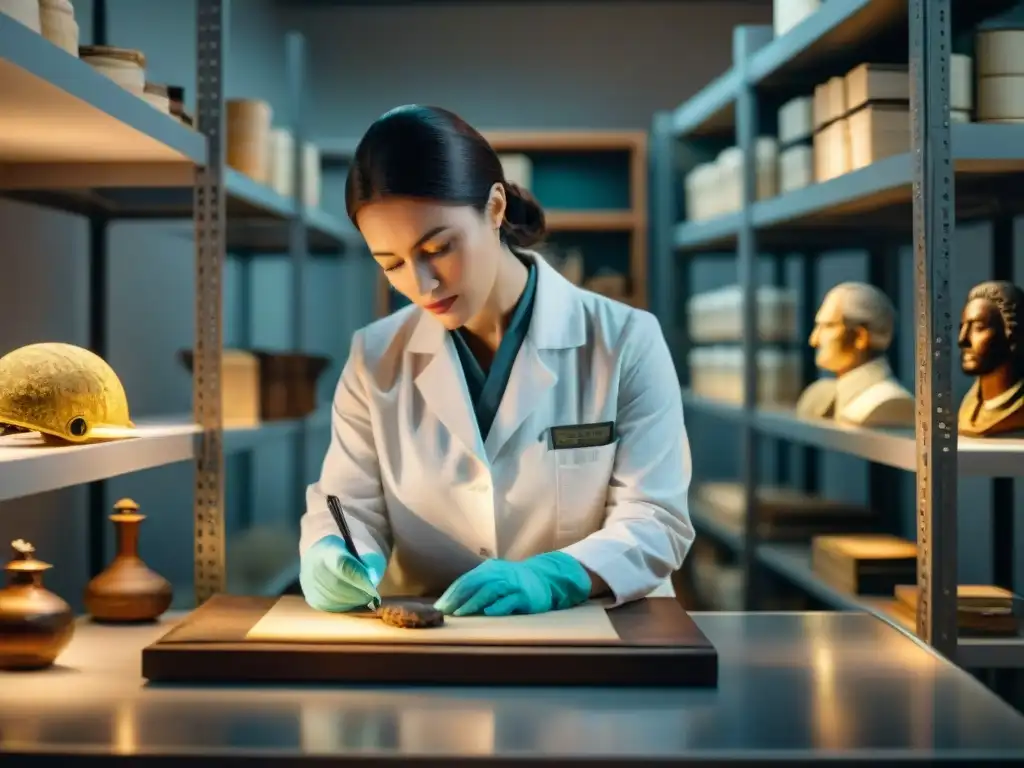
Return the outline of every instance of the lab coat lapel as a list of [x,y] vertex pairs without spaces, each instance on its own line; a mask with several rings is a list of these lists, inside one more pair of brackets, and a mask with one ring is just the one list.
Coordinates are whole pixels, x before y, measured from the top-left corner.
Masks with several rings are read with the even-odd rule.
[[558,382],[560,358],[566,349],[583,346],[586,336],[583,310],[577,289],[549,265],[544,258],[534,252],[522,252],[522,257],[532,259],[537,267],[537,282],[533,313],[526,337],[516,357],[509,380],[485,444],[487,458],[493,462],[500,452],[526,420],[547,399],[546,394]]
[[415,354],[422,354],[430,358],[415,379],[416,386],[424,400],[426,407],[437,417],[464,448],[482,460],[487,460],[463,372],[451,339],[442,325],[424,314],[420,319],[410,340],[409,351]]

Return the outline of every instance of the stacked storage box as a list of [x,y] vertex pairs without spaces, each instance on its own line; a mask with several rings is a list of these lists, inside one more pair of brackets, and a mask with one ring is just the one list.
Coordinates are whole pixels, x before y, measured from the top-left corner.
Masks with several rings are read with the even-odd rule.
[[978,122],[1024,123],[1024,29],[994,29],[978,32],[976,39],[976,47],[978,62]]
[[[694,295],[687,304],[689,334],[692,343],[700,345],[690,351],[688,361],[692,391],[699,396],[737,404],[743,403],[743,352],[738,343],[742,337],[742,292],[737,284]],[[796,402],[802,387],[800,354],[794,350],[762,348],[757,353],[758,381],[757,401],[762,405],[791,406]],[[790,344],[797,339],[796,296],[793,290],[761,285],[757,293],[758,334],[763,343]]]
[[[692,221],[705,220],[736,212],[742,208],[743,151],[734,145],[721,151],[715,161],[696,166],[687,174],[684,183],[687,219]],[[755,146],[756,177],[757,181],[756,199],[763,200],[778,195],[778,141],[772,136],[759,137]]]
[[[911,130],[909,101],[910,89],[909,74],[907,65],[864,63],[849,71],[844,77],[834,77],[816,87],[813,102],[815,180],[826,181],[892,156],[910,152]],[[951,57],[951,121],[969,123],[973,107],[972,60],[967,56],[954,53]]]
[[779,109],[777,119],[779,148],[780,148],[778,165],[779,191],[783,194],[808,186],[814,182],[814,157],[812,144],[814,133],[814,99],[810,96],[801,96],[790,100]]

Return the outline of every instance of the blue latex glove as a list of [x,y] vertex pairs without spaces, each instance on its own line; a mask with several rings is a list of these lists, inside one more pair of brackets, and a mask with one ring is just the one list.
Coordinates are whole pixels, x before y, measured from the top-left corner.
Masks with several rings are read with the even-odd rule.
[[344,612],[370,605],[375,608],[379,606],[381,601],[377,588],[386,568],[386,562],[379,554],[373,553],[362,555],[366,568],[348,551],[343,539],[338,536],[327,536],[310,547],[301,558],[300,571],[300,584],[307,603],[314,609],[331,612]]
[[488,616],[502,616],[514,614],[533,614],[568,608],[586,601],[589,597],[592,585],[590,575],[574,557],[562,552],[551,552],[528,558],[522,561],[488,560],[457,579],[435,603],[435,608],[446,614],[464,616],[482,613]]

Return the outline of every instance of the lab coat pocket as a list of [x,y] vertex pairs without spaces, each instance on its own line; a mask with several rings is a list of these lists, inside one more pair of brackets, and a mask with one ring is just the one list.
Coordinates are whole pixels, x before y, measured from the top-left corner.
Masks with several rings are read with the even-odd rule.
[[603,446],[553,450],[556,476],[557,513],[556,548],[566,546],[579,540],[600,528],[604,517],[604,511],[617,448],[617,441]]

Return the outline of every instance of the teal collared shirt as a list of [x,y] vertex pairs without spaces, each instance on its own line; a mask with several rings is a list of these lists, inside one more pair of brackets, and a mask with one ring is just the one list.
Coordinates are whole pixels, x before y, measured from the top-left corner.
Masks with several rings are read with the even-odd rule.
[[471,351],[460,329],[450,332],[461,363],[482,440],[485,440],[494,421],[517,356],[529,329],[536,291],[537,267],[530,263],[526,287],[515,308],[509,325],[501,341],[489,370],[485,371]]

